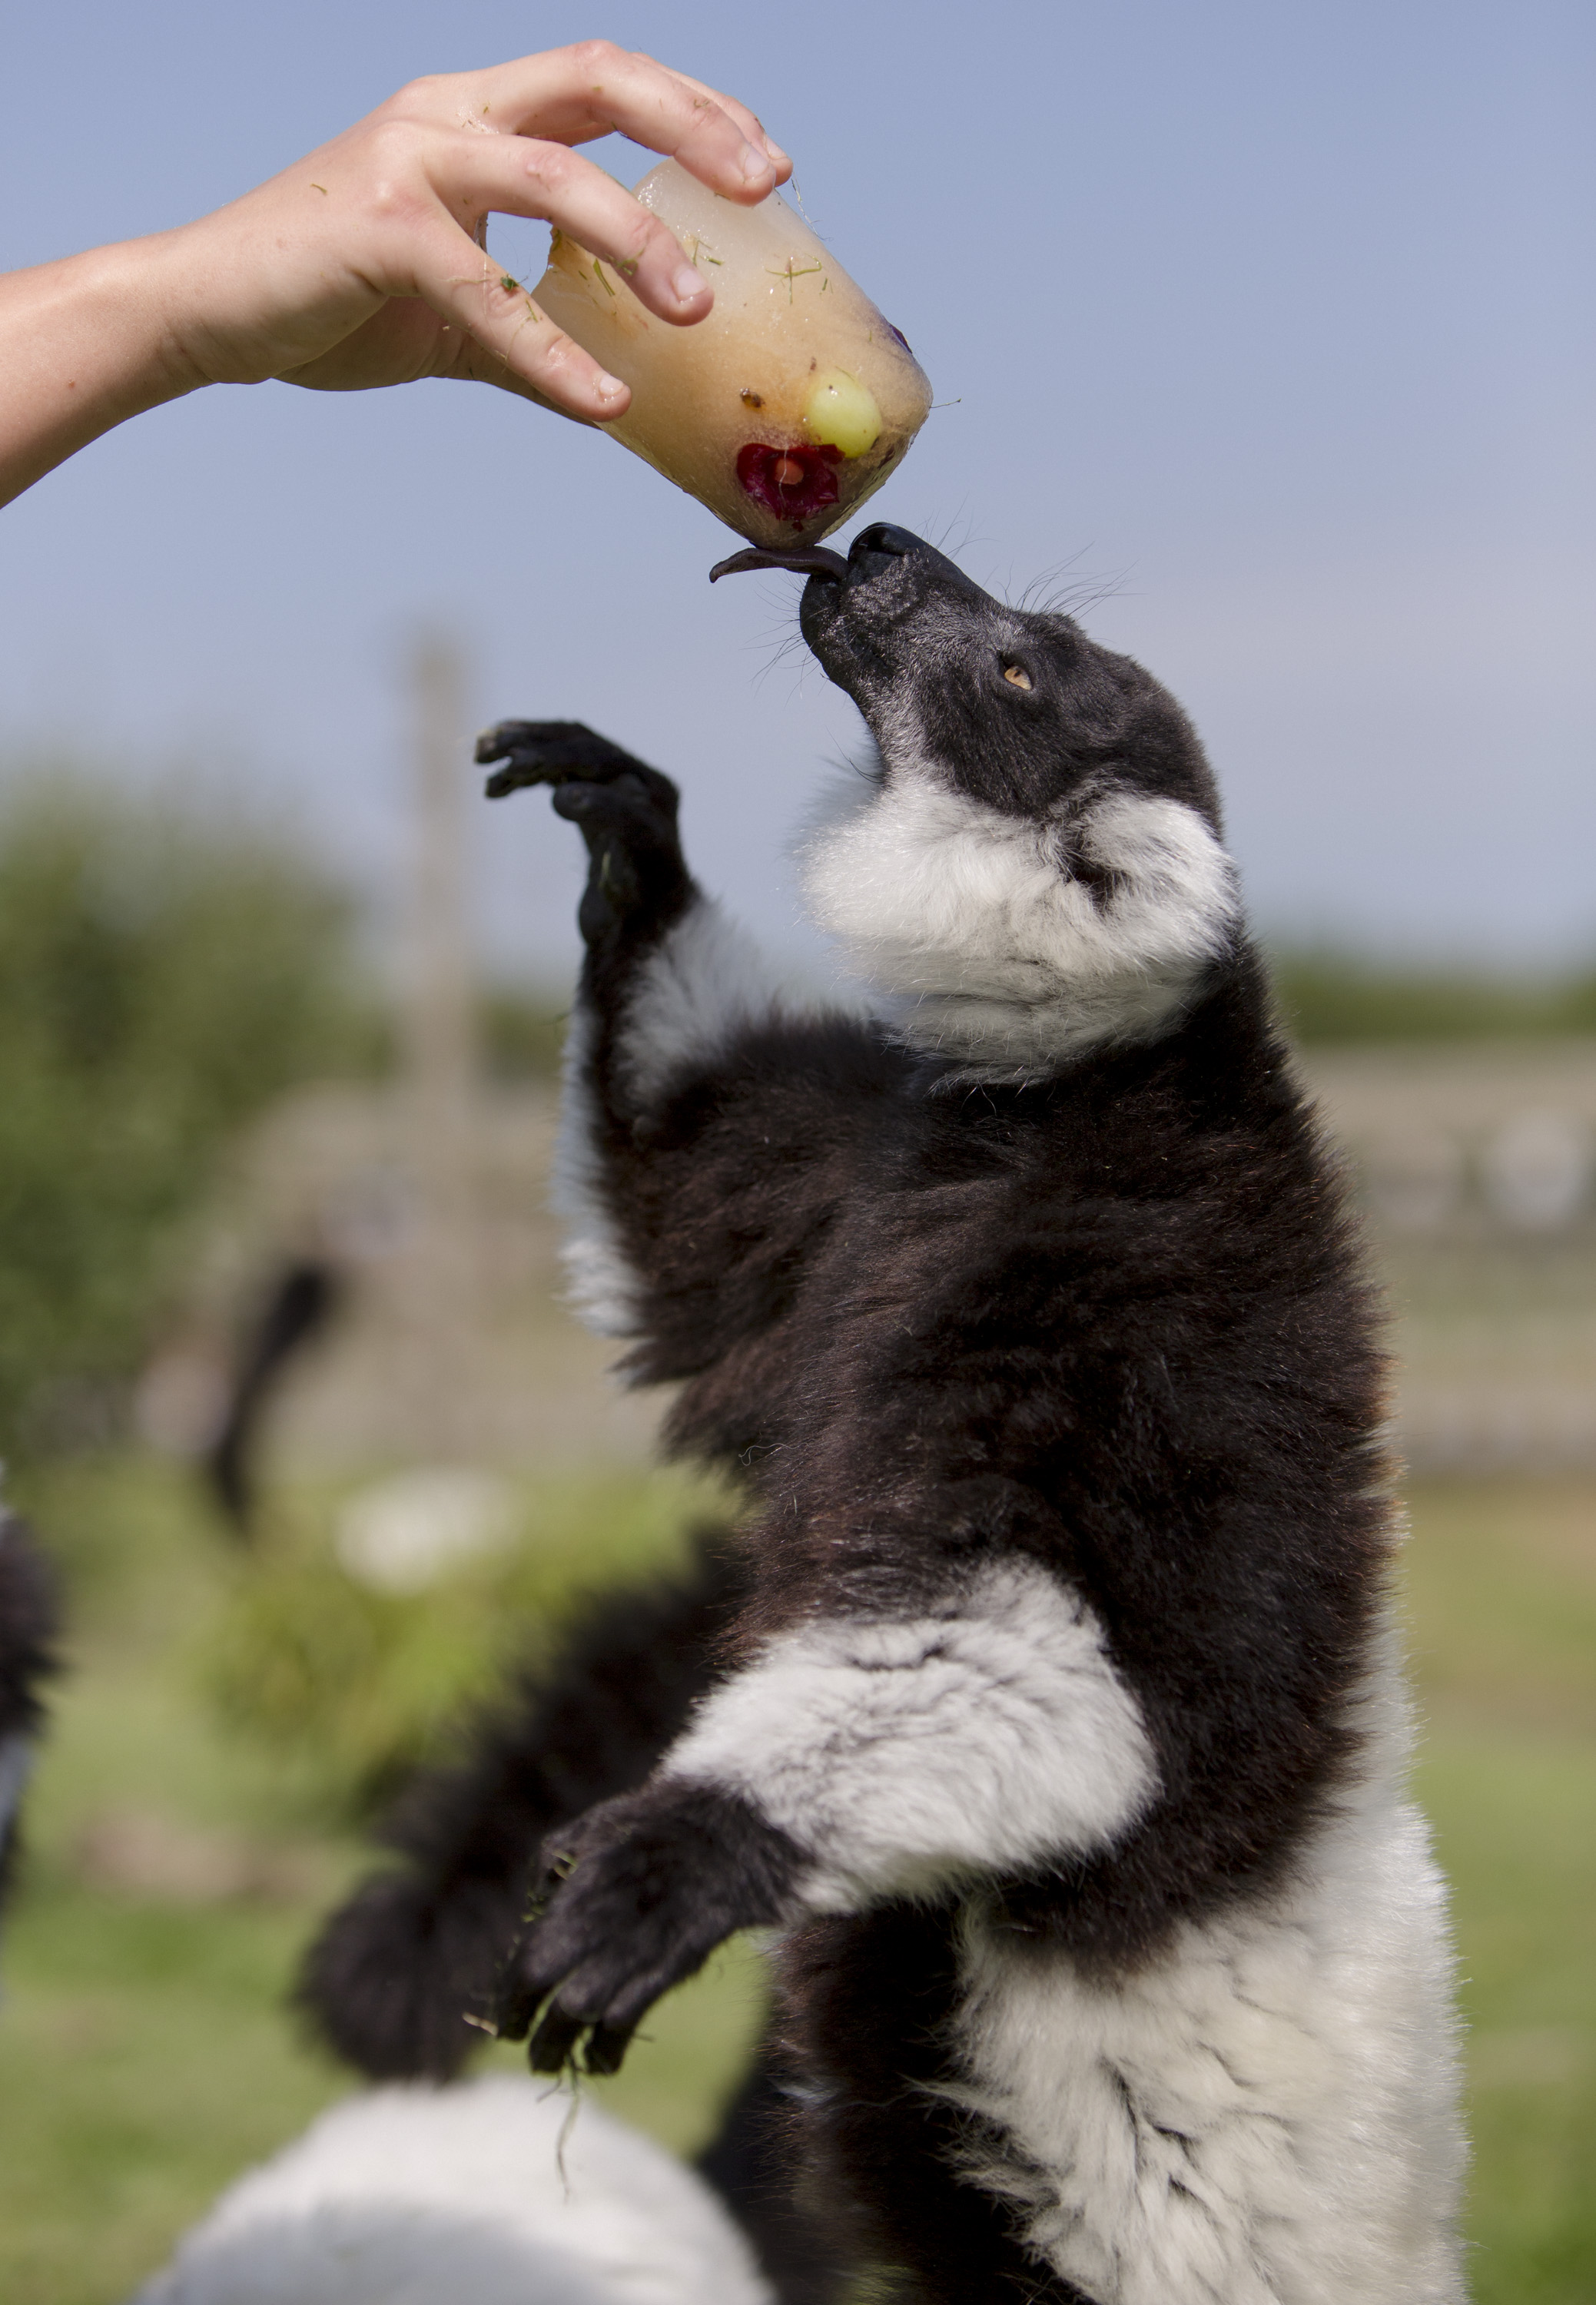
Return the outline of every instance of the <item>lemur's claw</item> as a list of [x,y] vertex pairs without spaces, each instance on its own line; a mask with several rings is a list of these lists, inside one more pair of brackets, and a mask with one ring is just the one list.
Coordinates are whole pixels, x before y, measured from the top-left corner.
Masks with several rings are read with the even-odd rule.
[[586,2020],[550,2006],[531,2037],[528,2052],[528,2065],[533,2072],[557,2074],[574,2063],[576,2047],[587,2028]]
[[610,2077],[619,2071],[635,2034],[635,2026],[614,2026],[572,2016],[551,2005],[533,2034],[528,2047],[528,2069],[540,2074],[557,2074],[568,2070],[599,2077]]
[[619,2072],[634,2036],[635,2029],[599,2024],[591,2030],[584,2052],[584,2068],[591,2075],[610,2076]]
[[489,2008],[487,2023],[495,2038],[516,2043],[526,2038],[537,2013],[538,2003],[535,1998],[516,1980],[500,1980]]

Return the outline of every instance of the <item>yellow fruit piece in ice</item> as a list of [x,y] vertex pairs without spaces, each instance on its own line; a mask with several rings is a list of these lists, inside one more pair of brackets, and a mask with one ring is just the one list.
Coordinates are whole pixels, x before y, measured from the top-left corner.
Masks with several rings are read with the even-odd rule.
[[819,444],[834,446],[845,458],[855,459],[872,447],[882,431],[882,413],[872,394],[859,380],[842,370],[830,370],[818,378],[809,392],[804,408],[804,424],[810,438]]

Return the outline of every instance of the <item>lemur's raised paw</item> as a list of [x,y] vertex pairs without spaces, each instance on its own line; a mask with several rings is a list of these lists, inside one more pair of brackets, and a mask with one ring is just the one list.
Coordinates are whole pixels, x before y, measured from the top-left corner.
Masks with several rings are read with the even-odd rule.
[[483,734],[475,746],[477,762],[505,761],[487,784],[488,795],[497,799],[528,785],[553,787],[555,812],[579,828],[588,846],[591,873],[578,914],[579,927],[589,946],[602,944],[629,923],[657,931],[680,914],[693,893],[678,831],[679,791],[673,781],[579,723],[508,721]]
[[578,2062],[591,2073],[617,2071],[638,2023],[662,1993],[696,1972],[716,1946],[741,1928],[773,1925],[783,1917],[802,1859],[795,1844],[742,1799],[703,1785],[663,1780],[592,1810],[545,1843],[540,1901],[527,1931],[511,1955],[499,1998],[496,2029],[506,2038],[531,2037],[529,2057],[533,2071],[554,2072]]

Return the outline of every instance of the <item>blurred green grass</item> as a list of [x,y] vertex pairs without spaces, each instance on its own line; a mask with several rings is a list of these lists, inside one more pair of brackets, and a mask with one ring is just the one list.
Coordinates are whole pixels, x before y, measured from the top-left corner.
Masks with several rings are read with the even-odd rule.
[[[73,1661],[30,1807],[31,1860],[0,1957],[0,2293],[10,2305],[107,2305],[124,2297],[232,2174],[293,2133],[348,2083],[295,2033],[282,2003],[298,1950],[320,1911],[363,1861],[358,1842],[331,1822],[325,1773],[309,1757],[220,1730],[203,1683],[239,1590],[225,1543],[176,1472],[124,1458],[35,1476],[30,1505],[62,1552],[74,1590]],[[1478,2305],[1588,2305],[1596,2290],[1596,1981],[1589,1950],[1596,1901],[1596,1484],[1504,1482],[1417,1486],[1408,1574],[1413,1644],[1427,1720],[1420,1782],[1456,1893],[1476,2155],[1470,2224]],[[758,1976],[747,1949],[733,1948],[662,2008],[605,2100],[683,2151],[703,2140],[758,2019]],[[668,1476],[606,1475],[528,1494],[529,1525],[545,1536],[517,1605],[549,1612],[563,1592],[668,1553],[688,1494]],[[179,1892],[95,1869],[92,1835],[107,1816],[142,1816],[251,1854],[235,1894]],[[305,1493],[294,1510],[325,1518],[331,1498]]]

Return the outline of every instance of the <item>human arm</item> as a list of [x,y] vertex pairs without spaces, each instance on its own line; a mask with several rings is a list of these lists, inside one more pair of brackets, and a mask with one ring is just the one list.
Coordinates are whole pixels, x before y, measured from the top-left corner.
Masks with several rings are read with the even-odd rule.
[[713,294],[666,227],[573,147],[615,130],[670,156],[726,197],[753,203],[786,178],[790,166],[743,106],[646,57],[593,41],[478,72],[418,80],[327,145],[227,207],[187,225],[0,278],[0,501],[7,501],[87,443],[131,416],[210,383],[285,379],[319,389],[358,389],[436,376],[489,381],[591,422],[622,415],[630,395],[541,313],[522,287],[489,259],[480,237],[491,212],[546,218],[622,269],[648,309],[674,325],[702,319]]

